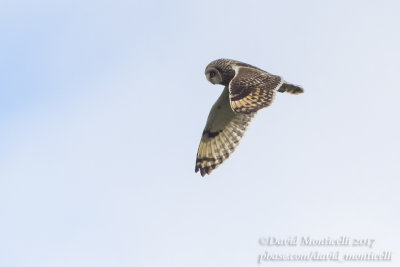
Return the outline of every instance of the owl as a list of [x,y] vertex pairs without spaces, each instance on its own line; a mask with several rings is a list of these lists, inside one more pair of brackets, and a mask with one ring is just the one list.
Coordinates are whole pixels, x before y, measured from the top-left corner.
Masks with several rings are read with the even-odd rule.
[[244,134],[248,125],[258,110],[269,106],[272,102],[276,92],[295,94],[299,94],[304,92],[301,87],[286,82],[279,76],[273,75],[263,70],[248,64],[239,61],[227,59],[219,59],[211,62],[206,68],[205,73],[207,80],[213,84],[219,84],[225,86],[220,96],[211,109],[201,139],[197,154],[195,166],[195,172],[200,171],[201,177],[209,174],[229,157],[234,151]]

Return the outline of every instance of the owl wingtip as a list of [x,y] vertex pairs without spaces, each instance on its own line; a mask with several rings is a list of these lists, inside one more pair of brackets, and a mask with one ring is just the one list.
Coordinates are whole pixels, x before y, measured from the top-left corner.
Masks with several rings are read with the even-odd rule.
[[208,174],[208,176],[211,172],[211,170],[207,167],[200,167],[196,165],[195,168],[195,173],[199,172],[200,170],[200,174],[203,178],[204,177]]
[[304,93],[304,89],[301,86],[288,83],[284,83],[277,91],[282,93],[285,92],[291,94],[296,95]]

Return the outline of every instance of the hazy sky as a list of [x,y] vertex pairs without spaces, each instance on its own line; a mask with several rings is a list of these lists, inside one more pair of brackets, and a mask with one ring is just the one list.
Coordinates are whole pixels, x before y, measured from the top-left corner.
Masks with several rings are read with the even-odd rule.
[[[390,251],[394,254],[390,263],[345,263],[350,266],[397,266],[400,262],[400,193],[400,137],[400,91],[399,82],[400,64],[399,3],[395,1],[160,1],[6,1],[2,0],[0,6],[0,265],[9,267],[168,266],[222,266],[231,267],[256,266],[259,254],[339,251],[357,253]],[[216,58],[231,58],[252,64],[304,87],[305,95],[278,94],[272,106],[259,112],[235,153],[206,179],[194,173],[195,156],[209,110],[222,91],[222,87],[209,84],[204,75],[204,67]],[[287,238],[305,236],[316,238],[348,236],[375,240],[373,247],[264,247],[259,245],[259,237]],[[259,266],[319,266],[318,263],[264,263]],[[335,261],[320,265],[339,266]]]

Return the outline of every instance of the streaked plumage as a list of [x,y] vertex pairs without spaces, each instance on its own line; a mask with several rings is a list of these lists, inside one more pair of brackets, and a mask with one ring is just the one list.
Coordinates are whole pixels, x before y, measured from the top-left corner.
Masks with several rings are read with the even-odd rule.
[[225,85],[225,87],[221,95],[213,106],[209,114],[205,128],[203,132],[197,154],[195,172],[200,171],[201,175],[209,174],[225,160],[226,160],[235,149],[238,144],[251,120],[258,110],[269,106],[274,99],[275,91],[296,94],[303,93],[303,89],[298,86],[287,83],[279,76],[273,75],[258,68],[238,61],[226,59],[221,59],[211,62],[206,68],[205,73],[207,78],[211,83]]

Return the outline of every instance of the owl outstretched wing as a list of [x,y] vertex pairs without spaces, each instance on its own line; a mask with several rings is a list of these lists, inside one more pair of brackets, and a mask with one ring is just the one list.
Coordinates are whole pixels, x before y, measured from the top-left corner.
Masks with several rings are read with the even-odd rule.
[[195,173],[200,170],[202,176],[209,174],[230,156],[234,151],[242,137],[247,127],[255,113],[247,114],[234,113],[230,105],[229,96],[229,88],[226,86],[221,95],[213,106],[209,114],[205,128],[203,132],[197,154],[195,169]]
[[232,109],[238,113],[249,114],[268,106],[272,103],[276,90],[280,88],[284,82],[282,78],[256,68],[239,66],[235,66],[235,75],[229,84],[229,97]]

